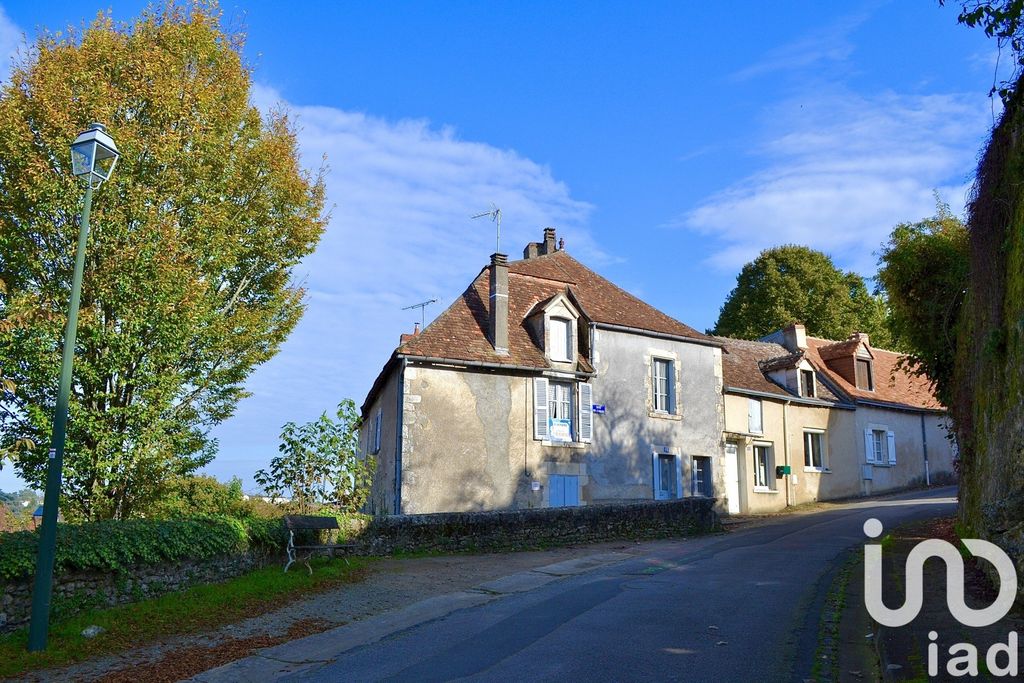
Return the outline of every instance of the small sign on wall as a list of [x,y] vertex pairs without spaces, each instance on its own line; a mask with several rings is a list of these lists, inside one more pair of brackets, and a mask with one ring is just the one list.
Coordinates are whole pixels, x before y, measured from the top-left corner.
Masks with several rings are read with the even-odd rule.
[[571,419],[563,419],[549,418],[549,437],[551,441],[563,441],[568,442],[572,441]]
[[606,414],[606,406],[603,404],[592,404],[592,412],[595,414]]
[[536,492],[540,491],[541,487],[541,483],[538,481],[532,481],[531,484],[531,491]]

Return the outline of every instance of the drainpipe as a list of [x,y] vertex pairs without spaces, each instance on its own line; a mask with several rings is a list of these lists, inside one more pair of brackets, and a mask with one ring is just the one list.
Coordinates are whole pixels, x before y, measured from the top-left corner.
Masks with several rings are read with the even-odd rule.
[[[790,438],[788,426],[788,408],[790,404],[788,400],[784,402],[783,410],[784,436],[784,457],[786,466],[791,466],[790,457]],[[791,505],[791,488],[792,474],[785,476],[785,483],[786,503],[787,507]]]
[[404,378],[408,360],[402,357],[398,378],[397,395],[396,433],[395,468],[394,507],[394,514],[401,514],[402,508],[401,504],[402,472],[403,429],[404,407]]
[[929,464],[925,417],[925,413],[921,413],[920,420],[921,418],[921,427],[923,447],[924,465],[926,486],[930,486],[930,477]]

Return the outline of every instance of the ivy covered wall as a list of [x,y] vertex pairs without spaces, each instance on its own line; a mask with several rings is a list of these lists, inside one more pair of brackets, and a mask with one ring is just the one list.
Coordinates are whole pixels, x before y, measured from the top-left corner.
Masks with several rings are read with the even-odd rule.
[[1024,102],[1021,79],[992,135],[979,164],[974,194],[969,206],[970,260],[970,284],[960,323],[953,411],[961,454],[961,521],[964,533],[992,540],[1011,553],[1017,563],[1019,576],[1024,579],[1024,368]]

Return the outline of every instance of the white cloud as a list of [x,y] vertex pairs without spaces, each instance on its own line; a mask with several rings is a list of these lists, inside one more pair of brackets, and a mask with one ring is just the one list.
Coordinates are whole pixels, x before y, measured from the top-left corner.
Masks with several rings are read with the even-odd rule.
[[874,273],[874,253],[896,223],[923,218],[934,213],[934,189],[957,212],[962,211],[977,153],[991,119],[988,100],[951,95],[903,96],[890,93],[869,97],[847,93],[821,94],[802,100],[789,100],[766,113],[772,125],[756,154],[765,159],[764,168],[710,197],[672,223],[716,238],[722,246],[708,260],[722,269],[735,270],[766,247],[786,243],[806,244],[833,254],[841,264],[867,274]]
[[2,6],[0,6],[0,82],[5,81],[9,74],[12,60],[17,53],[23,42],[23,32],[7,15]]
[[[540,240],[543,226],[555,226],[574,254],[590,262],[603,260],[585,227],[591,206],[572,198],[568,188],[553,177],[550,170],[511,151],[459,139],[453,130],[418,120],[388,121],[361,113],[321,106],[288,106],[297,119],[304,163],[315,169],[325,153],[330,169],[326,179],[331,221],[318,248],[297,271],[309,290],[308,311],[278,356],[256,372],[247,385],[255,396],[240,403],[238,414],[218,431],[222,455],[211,469],[217,474],[246,473],[265,464],[274,455],[279,429],[286,420],[307,420],[348,396],[360,403],[399,339],[420,317],[418,311],[404,311],[400,308],[432,298],[440,299],[426,310],[428,322],[458,297],[495,250],[495,225],[486,218],[470,220],[471,215],[487,210],[492,202],[502,209],[502,250],[517,258],[526,242]],[[267,87],[255,87],[252,101],[264,111],[280,99],[277,93]]]
[[775,72],[803,69],[827,63],[841,63],[846,61],[854,51],[854,46],[848,37],[870,17],[870,11],[864,11],[842,17],[830,24],[816,29],[806,36],[797,40],[769,50],[760,60],[732,74],[733,79],[741,81]]

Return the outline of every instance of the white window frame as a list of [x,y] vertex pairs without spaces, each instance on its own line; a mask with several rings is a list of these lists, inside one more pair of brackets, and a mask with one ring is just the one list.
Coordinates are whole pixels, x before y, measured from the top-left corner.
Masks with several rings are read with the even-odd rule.
[[[754,472],[753,481],[753,491],[758,492],[767,492],[774,491],[774,453],[773,444],[765,442],[755,442],[752,447]],[[759,482],[759,473],[758,452],[759,449],[763,449],[765,453],[764,483]]]
[[[549,445],[568,445],[593,442],[593,386],[588,383],[569,380],[543,377],[538,377],[533,379],[534,415],[534,439]],[[555,418],[560,419],[569,419],[571,441],[552,441],[550,432],[549,418]]]
[[[804,472],[825,472],[829,471],[828,464],[828,450],[825,430],[807,428],[803,428]],[[813,465],[813,457],[808,457],[813,449],[809,449],[810,443],[810,437],[815,434],[818,438],[820,457],[820,466]],[[812,462],[809,466],[808,462]]]
[[763,400],[755,398],[748,398],[748,433],[760,435],[764,434],[764,429]]
[[[691,485],[690,487],[691,495],[695,497],[714,497],[714,478],[711,469],[713,465],[711,457],[698,455],[690,457],[691,475]],[[710,492],[700,493],[697,492],[698,480],[696,476],[697,469],[696,466],[698,459],[702,459],[708,468]]]
[[[654,451],[652,454],[652,464],[653,474],[652,478],[653,490],[653,496],[655,500],[662,500],[681,499],[684,497],[682,463],[682,458],[680,454],[672,452]],[[660,458],[669,457],[674,458],[675,464],[676,493],[674,498],[661,496]]]
[[865,459],[868,464],[880,466],[895,466],[897,461],[896,457],[895,436],[894,432],[883,425],[873,424],[864,429],[864,439]]
[[[551,316],[548,321],[549,346],[548,355],[552,361],[561,362],[570,362],[574,361],[573,326],[572,319],[561,316]],[[564,330],[564,339],[559,339],[555,333],[556,327]]]
[[[802,397],[813,398],[817,398],[816,379],[814,369],[803,368],[799,368],[798,371],[799,380],[801,389],[800,394]],[[805,378],[809,375],[810,377],[810,384],[808,387]]]
[[[652,399],[652,409],[656,412],[666,414],[674,414],[674,394],[675,374],[674,359],[654,356],[651,361]],[[659,367],[665,367],[665,376],[660,378],[658,372]],[[664,393],[659,391],[659,380],[664,380]],[[659,398],[663,398],[664,406],[659,408]]]

